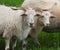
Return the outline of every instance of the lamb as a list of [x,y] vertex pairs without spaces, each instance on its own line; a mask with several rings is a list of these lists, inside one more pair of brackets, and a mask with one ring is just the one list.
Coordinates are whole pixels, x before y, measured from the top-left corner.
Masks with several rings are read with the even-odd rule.
[[[40,46],[40,44],[37,38],[38,35],[38,32],[41,32],[44,27],[44,26],[49,26],[50,22],[49,20],[51,16],[51,18],[54,18],[54,15],[52,15],[50,11],[47,10],[51,9],[54,6],[56,5],[57,2],[54,2],[54,1],[52,2],[52,0],[51,0],[51,2],[48,0],[48,3],[47,0],[45,1],[44,0],[38,0],[38,1],[32,0],[32,1],[31,0],[25,0],[22,5],[22,7],[27,7],[28,8],[28,7],[31,7],[34,8],[35,10],[38,10],[38,11],[36,12],[41,13],[40,17],[37,17],[35,21],[35,26],[31,30],[29,34],[33,39],[36,45],[39,45]],[[42,10],[42,11],[39,11],[39,10]],[[42,3],[42,2],[44,2]],[[45,5],[45,4],[47,4]],[[51,2],[52,2],[52,3]],[[45,20],[46,19],[46,20]]]
[[[4,39],[5,37],[5,41],[6,47],[5,45],[5,50],[9,50],[9,46],[10,40],[13,36],[18,38],[18,39],[22,41],[23,50],[25,50],[24,46],[25,47],[24,45],[26,44],[25,38],[26,39],[31,29],[32,26],[33,28],[34,21],[34,17],[36,14],[35,10],[34,10],[31,8],[26,9],[26,11],[25,11],[22,9],[17,9],[19,10],[15,9],[14,11],[11,7],[3,6],[5,5],[0,5],[0,35],[3,34]],[[26,17],[26,15],[27,15],[27,16]],[[15,40],[15,42],[16,42],[16,41]],[[15,48],[15,45],[14,46]]]
[[49,10],[53,13],[51,14],[53,14],[57,17],[54,19],[50,19],[50,21],[51,25],[49,27],[45,27],[44,30],[44,31],[48,31],[52,32],[56,31],[60,31],[60,4],[56,6],[55,6]]
[[[42,14],[44,14],[44,15],[42,15],[42,17],[40,18],[40,17],[37,17],[35,21],[35,26],[32,28],[31,31],[29,32],[29,36],[31,36],[35,44],[38,46],[40,46],[40,44],[37,38],[39,34],[38,33],[40,33],[43,30],[43,28],[50,25],[50,20],[49,19],[51,18],[52,19],[52,18],[55,18],[55,16],[50,13],[49,11],[43,11],[43,13]],[[49,12],[47,13],[47,12]],[[46,15],[47,14],[47,15]]]
[[45,9],[49,9],[55,5],[59,4],[59,0],[37,0],[39,1],[35,0],[30,1],[32,0],[24,0],[24,3],[23,1],[22,7],[26,7],[37,8],[35,7]]

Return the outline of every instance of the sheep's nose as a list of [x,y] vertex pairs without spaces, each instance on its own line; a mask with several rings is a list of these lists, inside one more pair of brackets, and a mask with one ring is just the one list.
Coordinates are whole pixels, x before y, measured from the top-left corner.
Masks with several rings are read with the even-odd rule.
[[51,24],[48,24],[45,26],[49,26]]
[[30,27],[33,27],[33,23],[30,23]]

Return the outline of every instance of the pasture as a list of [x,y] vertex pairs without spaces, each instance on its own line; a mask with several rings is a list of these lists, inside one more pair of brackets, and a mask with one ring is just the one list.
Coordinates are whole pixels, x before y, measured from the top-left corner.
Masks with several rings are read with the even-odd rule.
[[[42,31],[39,35],[38,38],[41,46],[39,47],[34,44],[33,40],[29,37],[27,40],[28,41],[27,46],[27,50],[60,50],[59,46],[60,48],[60,32],[46,32]],[[23,4],[23,0],[0,0],[0,4],[10,6],[14,6],[18,7],[21,6],[22,2]],[[4,44],[5,46],[4,39],[3,38],[0,38],[0,50],[4,50],[4,46],[5,48]],[[16,50],[21,50],[21,41],[20,43],[19,38],[18,40]],[[11,44],[10,47],[12,45],[12,41],[11,40]]]

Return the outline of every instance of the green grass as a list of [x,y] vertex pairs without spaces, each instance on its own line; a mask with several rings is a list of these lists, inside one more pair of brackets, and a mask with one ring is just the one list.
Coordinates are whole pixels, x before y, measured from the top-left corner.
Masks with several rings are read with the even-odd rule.
[[[60,50],[59,45],[60,47],[59,43],[60,45],[60,40],[59,42],[60,37],[60,33],[55,32],[57,33],[51,33],[41,32],[38,37],[39,41],[41,45],[40,47],[36,46],[33,41],[32,38],[28,38],[27,41],[27,50]],[[4,50],[5,45],[4,47],[5,44],[4,41],[5,40],[0,38],[0,49],[3,50]],[[18,39],[16,50],[21,50],[21,43]],[[12,43],[11,44],[12,46]]]
[[[56,32],[52,33],[41,32],[38,37],[39,41],[41,45],[40,47],[36,46],[31,38],[28,38],[27,41],[28,41],[27,46],[27,50],[60,50],[59,46],[60,42],[59,40],[60,38],[60,33],[58,32],[54,33]],[[21,49],[21,42],[20,44],[18,39],[17,46],[16,50],[18,49],[19,50]]]
[[[57,33],[51,33],[41,32],[38,37],[39,40],[41,44],[41,47],[35,46],[35,45],[32,39],[30,38],[27,39],[28,43],[27,46],[27,50],[60,50],[59,45],[60,47],[60,33],[59,32]],[[4,5],[2,4],[9,6],[15,6],[20,7],[23,2],[23,0],[0,0],[0,4]],[[5,45],[4,41],[5,43],[4,39],[1,39],[0,37],[0,50],[4,50]],[[18,39],[17,46],[16,50],[21,50],[21,43]]]
[[0,0],[0,4],[6,5],[9,6],[21,6],[21,4],[22,4],[24,0]]

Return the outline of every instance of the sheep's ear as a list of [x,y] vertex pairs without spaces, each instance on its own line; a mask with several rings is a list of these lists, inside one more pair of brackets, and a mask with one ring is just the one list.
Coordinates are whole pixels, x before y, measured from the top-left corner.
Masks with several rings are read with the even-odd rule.
[[20,16],[27,16],[27,14],[23,14]]
[[36,14],[35,16],[40,16],[40,14]]
[[20,7],[20,10],[22,10],[26,12],[26,9],[28,8]]
[[11,7],[12,10],[17,10],[19,9],[15,7]]
[[32,8],[37,12],[42,12],[42,9],[40,8],[35,7],[37,8]]
[[40,18],[44,17],[44,15],[43,17],[41,12],[37,12],[35,16],[39,17]]
[[34,15],[40,18],[41,18],[45,17],[39,14]]
[[50,18],[57,18],[55,16],[51,16]]

